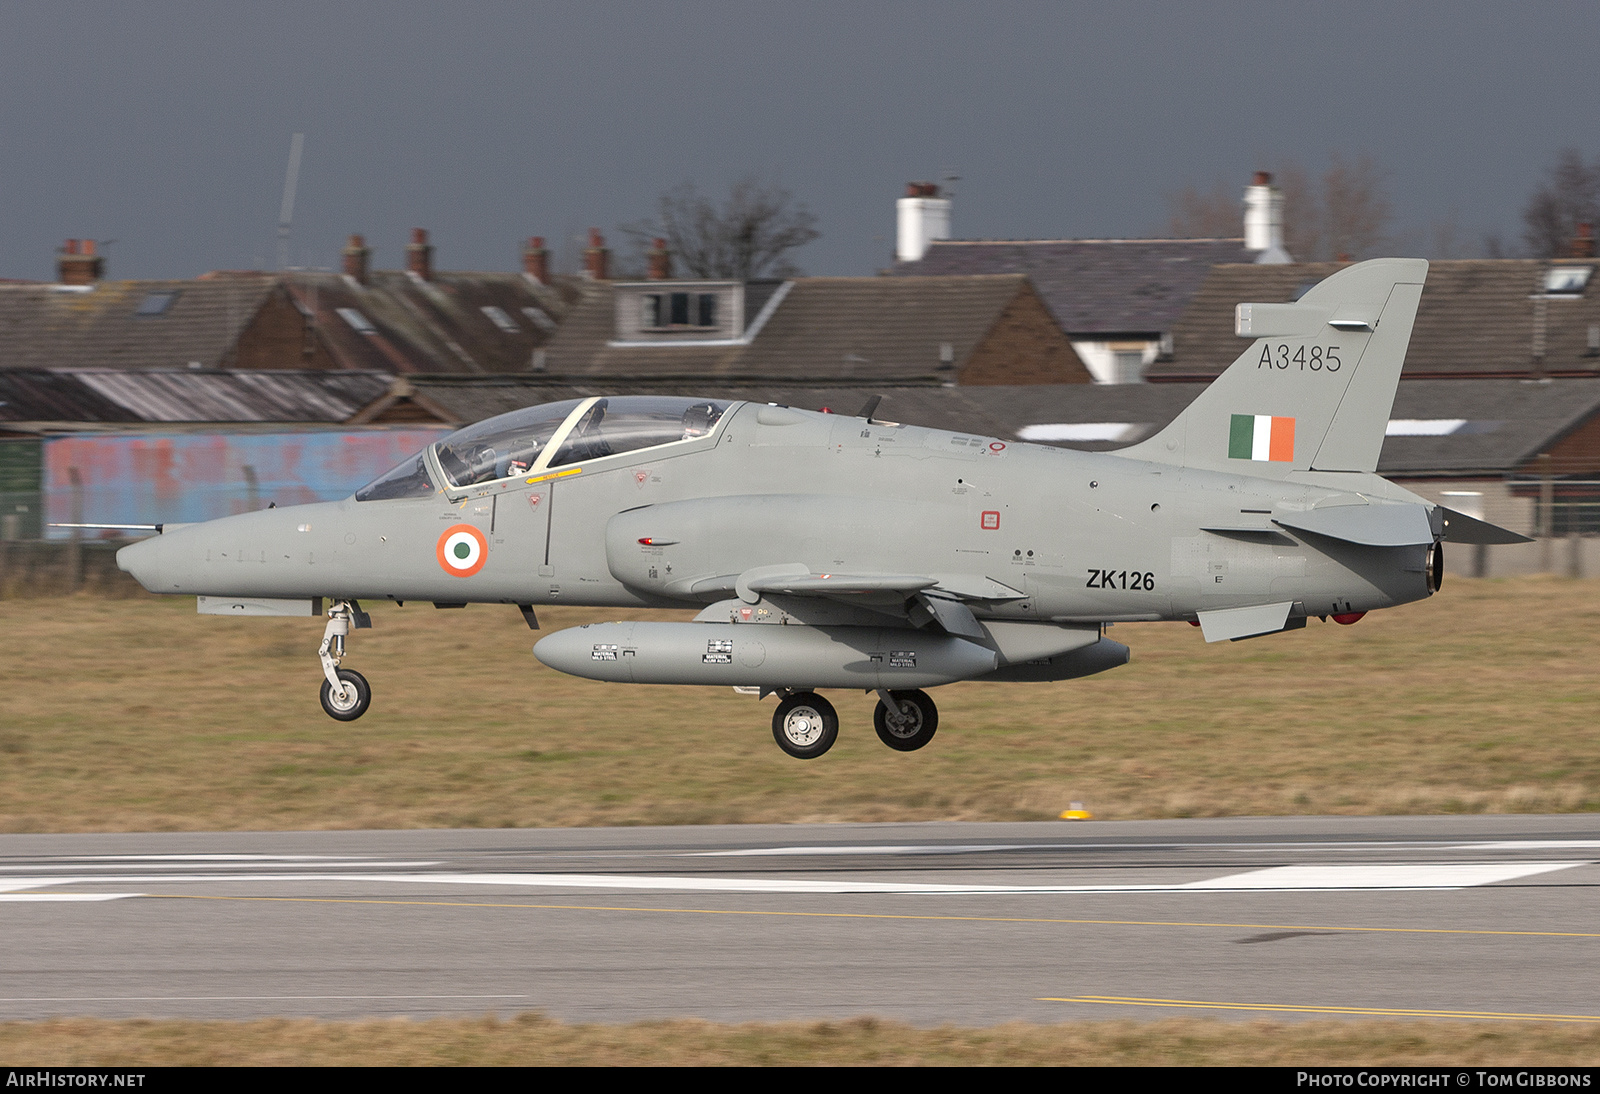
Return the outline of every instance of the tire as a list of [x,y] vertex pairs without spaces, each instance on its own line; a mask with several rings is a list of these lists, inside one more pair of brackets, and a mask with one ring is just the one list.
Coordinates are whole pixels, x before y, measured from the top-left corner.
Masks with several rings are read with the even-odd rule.
[[816,758],[827,752],[836,741],[838,730],[838,716],[831,703],[812,692],[804,692],[792,696],[782,701],[775,711],[772,722],[774,738],[779,747],[790,756],[802,759]]
[[937,708],[930,696],[921,690],[891,691],[890,695],[900,707],[902,718],[891,722],[888,711],[881,699],[874,710],[874,727],[880,740],[892,749],[905,752],[919,750],[934,737],[938,723]]
[[371,691],[369,683],[363,675],[353,670],[340,669],[336,672],[345,685],[345,699],[341,700],[334,692],[331,684],[325,678],[322,684],[320,695],[322,707],[329,716],[339,721],[352,721],[362,716],[368,710],[371,700]]

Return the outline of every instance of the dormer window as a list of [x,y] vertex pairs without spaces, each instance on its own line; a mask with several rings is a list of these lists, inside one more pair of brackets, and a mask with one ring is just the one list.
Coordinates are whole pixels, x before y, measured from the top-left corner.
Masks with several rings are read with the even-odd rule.
[[644,305],[643,330],[694,328],[714,328],[717,324],[717,294],[709,292],[646,293],[643,298]]
[[720,343],[738,339],[743,333],[745,324],[745,286],[742,282],[699,280],[613,282],[612,287],[615,305],[615,339],[618,344],[661,345]]

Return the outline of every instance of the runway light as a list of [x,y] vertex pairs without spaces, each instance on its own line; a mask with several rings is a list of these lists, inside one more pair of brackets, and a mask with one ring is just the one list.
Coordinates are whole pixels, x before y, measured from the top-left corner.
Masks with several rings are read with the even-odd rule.
[[1092,813],[1084,808],[1084,803],[1075,801],[1070,803],[1069,808],[1060,814],[1059,818],[1065,820],[1085,820],[1092,819]]

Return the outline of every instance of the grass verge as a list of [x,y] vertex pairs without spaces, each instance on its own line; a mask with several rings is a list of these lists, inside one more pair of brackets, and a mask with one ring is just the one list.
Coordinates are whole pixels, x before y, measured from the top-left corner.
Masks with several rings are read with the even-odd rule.
[[1188,1019],[925,1029],[869,1018],[832,1022],[726,1025],[684,1020],[613,1026],[567,1025],[529,1013],[509,1019],[331,1022],[282,1019],[236,1022],[70,1019],[0,1023],[0,1057],[11,1066],[217,1066],[682,1065],[1181,1065],[1378,1066],[1386,1065],[1583,1066],[1600,1061],[1600,1025],[1339,1021],[1231,1023]]

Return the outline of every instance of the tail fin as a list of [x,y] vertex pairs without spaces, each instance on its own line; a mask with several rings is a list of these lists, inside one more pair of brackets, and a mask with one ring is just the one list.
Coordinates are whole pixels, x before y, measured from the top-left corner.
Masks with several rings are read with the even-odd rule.
[[1414,259],[1379,259],[1353,265],[1326,278],[1293,304],[1239,304],[1236,314],[1236,333],[1256,338],[1249,348],[1164,430],[1118,455],[1182,466],[1279,477],[1296,470],[1375,471],[1427,271],[1427,261]]

